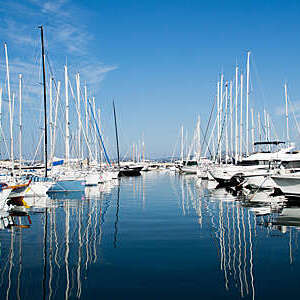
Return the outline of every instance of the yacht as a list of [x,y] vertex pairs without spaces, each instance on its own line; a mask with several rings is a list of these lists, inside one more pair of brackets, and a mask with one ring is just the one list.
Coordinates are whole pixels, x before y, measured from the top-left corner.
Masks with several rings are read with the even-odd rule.
[[[274,183],[269,176],[274,173],[278,168],[282,161],[300,161],[300,153],[296,151],[292,152],[290,151],[296,146],[292,145],[274,152],[257,152],[243,159],[235,165],[216,165],[209,170],[211,175],[220,185],[227,186],[232,186],[243,185],[251,188],[258,187],[265,188],[270,187],[274,187]],[[273,142],[262,142],[254,143],[257,145],[266,145],[273,144],[278,145],[284,142],[275,141]]]

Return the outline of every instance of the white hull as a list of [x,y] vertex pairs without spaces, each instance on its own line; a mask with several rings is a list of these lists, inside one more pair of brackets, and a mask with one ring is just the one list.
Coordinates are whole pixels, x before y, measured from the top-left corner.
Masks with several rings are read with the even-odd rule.
[[7,200],[11,191],[11,189],[5,189],[0,192],[0,210],[4,210],[4,211],[8,210]]
[[283,193],[288,196],[293,196],[300,197],[300,175],[298,174],[290,174],[286,175],[276,175],[272,176],[272,178]]
[[250,188],[257,189],[257,188],[262,189],[271,189],[275,187],[276,187],[276,185],[274,181],[271,178],[269,173],[268,173],[264,175],[254,176],[252,176],[246,177],[246,181],[244,184],[245,187],[249,186]]
[[206,169],[202,169],[198,168],[197,171],[197,176],[198,178],[207,179],[208,177],[208,170]]
[[96,186],[98,183],[100,179],[100,178],[99,174],[95,173],[89,173],[91,174],[87,174],[85,178],[85,185],[88,186]]
[[52,182],[32,182],[26,190],[25,189],[24,197],[43,197],[47,196],[47,192],[51,187],[54,183]]
[[180,171],[186,174],[197,174],[197,167],[195,166],[182,166],[181,168],[180,166]]

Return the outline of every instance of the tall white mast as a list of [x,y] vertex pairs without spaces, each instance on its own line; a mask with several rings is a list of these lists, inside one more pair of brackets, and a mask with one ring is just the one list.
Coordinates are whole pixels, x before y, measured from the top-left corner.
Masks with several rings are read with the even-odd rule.
[[[261,124],[260,113],[258,111],[258,128],[259,140],[261,143],[262,139],[261,126]],[[259,148],[260,150],[260,147]]]
[[238,157],[239,157],[238,150],[238,135],[239,137],[238,130],[238,66],[236,66],[235,77],[235,162],[237,165]]
[[230,156],[232,159],[233,155],[233,107],[232,90],[232,81],[230,81],[229,95],[230,99]]
[[51,144],[51,163],[53,160],[55,152],[56,138],[57,119],[58,113],[58,105],[60,97],[60,91],[61,83],[62,82],[58,81],[57,88],[56,96],[55,109],[55,114],[53,130],[53,144]]
[[[97,120],[95,116],[94,125],[94,135],[93,133],[94,137],[93,139],[94,141],[94,155],[96,162],[98,159],[97,146],[96,139],[97,141],[96,132],[96,124]],[[93,110],[93,115],[96,116],[95,98],[95,97],[92,98]]]
[[243,75],[241,72],[240,82],[241,80],[240,85],[241,85],[240,88],[240,158],[242,158],[243,152]]
[[[100,133],[102,134],[101,127],[101,112],[100,108],[98,108],[97,113],[98,125]],[[99,157],[99,161],[101,165],[102,159],[102,154],[101,147],[99,147],[99,152],[98,150]]]
[[145,149],[144,136],[144,132],[142,135],[142,161],[145,162]]
[[[84,93],[85,107],[85,125],[86,137],[87,141],[89,141],[89,137],[88,124],[89,124],[88,121],[89,117],[88,110],[88,106],[87,91],[87,87],[85,83],[84,89]],[[89,152],[87,152],[87,157],[89,157]]]
[[[270,116],[268,112],[267,115],[267,126],[268,140],[271,141],[270,126]],[[271,151],[271,146],[269,143],[269,151]]]
[[76,76],[76,80],[77,96],[77,102],[78,120],[78,149],[79,159],[82,159],[81,136],[81,116],[80,93],[80,77],[79,72]]
[[246,95],[246,156],[250,155],[249,154],[249,84],[250,66],[250,51],[248,51],[247,56],[247,74],[246,90],[247,88]]
[[284,86],[285,94],[285,106],[286,122],[286,137],[288,142],[290,141],[289,132],[288,116],[288,100],[287,89],[287,85],[286,82]]
[[201,147],[200,136],[201,138],[200,131],[200,115],[198,116],[197,127],[197,151],[196,149],[197,153],[197,163],[201,162],[200,161],[201,155]]
[[135,161],[135,145],[133,142],[133,150],[132,159],[134,163]]
[[19,127],[19,170],[21,176],[22,168],[22,76],[23,75],[19,74],[19,124],[20,122]]
[[[212,150],[213,154],[212,152],[213,159],[216,159],[215,144],[215,139],[212,139]],[[206,155],[205,156],[206,158]]]
[[181,161],[183,164],[184,156],[183,150],[184,148],[184,129],[182,124],[181,129]]
[[188,145],[188,131],[186,128],[185,143],[185,148],[186,160],[186,164],[189,159],[188,154],[189,156]]
[[228,151],[228,83],[226,80],[225,87],[225,162],[227,165]]
[[6,43],[4,44],[5,50],[6,64],[7,82],[7,86],[9,102],[9,106],[10,122],[10,148],[11,154],[10,152],[11,158],[11,162],[12,174],[14,174],[14,157],[13,138],[13,109],[11,97],[10,82],[9,69],[8,60],[7,47]]
[[1,129],[0,138],[0,150],[1,150],[2,134],[2,95],[3,91],[1,86],[0,88],[0,131]]
[[51,162],[52,157],[52,153],[53,135],[53,101],[52,84],[53,79],[50,75],[49,90],[49,116],[50,134],[50,150],[51,148],[50,160]]
[[220,82],[218,82],[217,85],[217,145],[219,144],[220,138]]
[[68,76],[67,67],[65,64],[65,100],[66,110],[65,114],[66,122],[66,127],[65,150],[65,156],[66,162],[69,166],[69,140],[70,136],[69,129],[69,108],[68,89]]
[[268,141],[268,137],[267,122],[267,113],[265,109],[264,110],[264,120],[265,134],[265,140]]
[[252,130],[251,128],[252,136],[252,153],[254,153],[254,141],[255,143],[254,139],[255,137],[254,126],[254,111],[252,107],[251,109],[252,125]]
[[223,119],[222,121],[223,105],[223,74],[221,74],[220,91],[220,132],[219,149],[219,160],[221,164],[222,154],[222,125]]
[[258,111],[258,127],[259,141],[261,141],[261,125],[260,114]]

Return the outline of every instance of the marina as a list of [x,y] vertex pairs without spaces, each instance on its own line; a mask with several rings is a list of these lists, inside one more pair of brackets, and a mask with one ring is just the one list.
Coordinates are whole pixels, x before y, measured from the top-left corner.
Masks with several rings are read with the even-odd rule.
[[300,26],[300,4],[296,1],[240,1],[144,1],[12,0],[0,5],[1,26],[0,31],[0,299],[195,299],[290,299],[298,297],[299,257],[298,236],[300,225],[300,156],[299,95],[300,45],[294,36]]
[[192,175],[178,175],[168,171],[150,171],[138,177],[130,177],[93,187],[87,187],[83,193],[69,193],[28,201],[26,210],[18,210],[1,218],[0,244],[1,262],[1,299],[24,299],[30,297],[41,299],[57,299],[90,298],[100,294],[103,299],[120,298],[133,299],[171,297],[196,297],[230,299],[234,298],[255,299],[278,297],[292,297],[298,292],[297,281],[299,255],[298,240],[300,219],[299,206],[290,205],[280,196],[271,200],[265,196],[259,195],[251,201],[224,188],[216,189],[212,181],[202,181]]

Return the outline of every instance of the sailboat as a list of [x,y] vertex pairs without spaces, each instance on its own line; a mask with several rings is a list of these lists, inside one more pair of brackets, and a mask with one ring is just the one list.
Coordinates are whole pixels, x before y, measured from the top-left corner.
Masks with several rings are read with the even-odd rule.
[[114,100],[113,102],[114,117],[115,127],[116,140],[117,148],[117,159],[119,172],[118,175],[119,177],[126,176],[138,176],[142,174],[140,173],[144,166],[127,165],[123,167],[120,166],[120,160],[119,147],[118,132],[115,107]]

